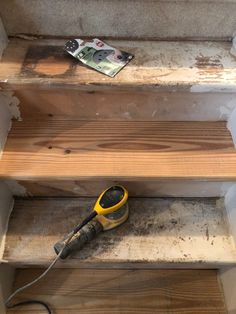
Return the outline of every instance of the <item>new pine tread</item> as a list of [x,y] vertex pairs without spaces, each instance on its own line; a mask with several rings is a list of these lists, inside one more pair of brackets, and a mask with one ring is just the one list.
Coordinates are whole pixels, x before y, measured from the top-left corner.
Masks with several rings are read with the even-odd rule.
[[0,165],[0,177],[5,179],[12,178],[22,180],[34,179],[41,180],[46,179],[67,180],[92,178],[97,179],[108,178],[120,180],[130,178],[134,180],[166,178],[171,179],[204,179],[225,180],[236,179],[236,154],[231,137],[225,122],[178,122],[94,121],[60,120],[48,119],[46,120],[33,120],[13,123]]

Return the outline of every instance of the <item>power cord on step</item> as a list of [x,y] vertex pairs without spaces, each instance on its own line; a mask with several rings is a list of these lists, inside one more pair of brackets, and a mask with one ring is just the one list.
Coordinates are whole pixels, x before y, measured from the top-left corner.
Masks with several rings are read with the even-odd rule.
[[48,305],[42,301],[32,300],[28,301],[25,301],[14,304],[7,308],[14,308],[20,306],[35,304],[37,304],[41,305],[47,310],[48,314],[52,314],[52,312]]
[[56,257],[44,272],[39,276],[31,282],[19,288],[13,293],[11,294],[5,302],[5,306],[10,309],[11,308],[13,308],[24,305],[37,304],[39,304],[45,307],[45,308],[48,312],[48,314],[52,314],[52,312],[47,304],[41,301],[35,300],[33,300],[25,301],[14,304],[11,305],[10,303],[15,296],[19,293],[23,291],[33,285],[39,281],[48,274],[48,272],[52,269],[59,259],[63,251],[68,244],[69,243],[76,232],[75,230],[68,235],[67,234],[66,240],[62,248]]

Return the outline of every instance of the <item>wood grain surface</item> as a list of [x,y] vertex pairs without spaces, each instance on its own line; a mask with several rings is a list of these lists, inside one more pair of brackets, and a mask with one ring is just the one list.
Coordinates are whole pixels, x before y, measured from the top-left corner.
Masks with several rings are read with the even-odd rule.
[[[196,267],[201,268],[212,267],[217,268],[223,265],[236,265],[236,251],[228,227],[223,199],[210,198],[129,198],[130,213],[128,221],[114,230],[103,232],[81,250],[75,253],[65,262],[57,263],[57,267],[109,267],[157,268],[164,267]],[[5,245],[4,259],[9,263],[19,266],[39,265],[48,265],[56,255],[52,247],[89,214],[94,205],[96,199],[92,198],[33,198],[29,199],[16,200],[9,224]]]
[[234,148],[230,133],[227,129],[225,122],[172,122],[102,121],[52,120],[33,120],[13,123],[0,165],[0,177],[5,179],[28,180],[57,180],[104,179],[127,180],[131,178],[135,181],[146,179],[187,179],[236,180],[236,152]]
[[[185,313],[194,314],[221,314],[226,313],[223,296],[217,280],[217,274],[215,270],[108,270],[65,269],[51,271],[46,278],[20,295],[16,300],[35,299],[42,300],[48,303],[56,314],[116,314],[120,313],[129,314],[152,314],[156,313],[169,314],[181,314]],[[42,269],[20,269],[16,273],[14,289],[32,280],[42,272]],[[31,305],[7,311],[10,314],[43,314],[46,312],[39,305]]]
[[197,86],[196,90],[200,91],[203,84],[203,91],[210,90],[213,85],[213,90],[224,91],[235,91],[236,73],[236,59],[230,54],[231,42],[175,42],[153,41],[109,41],[108,43],[127,52],[134,54],[135,58],[114,78],[110,78],[102,74],[83,66],[74,58],[64,51],[64,47],[66,40],[60,39],[45,39],[30,41],[19,39],[11,39],[10,43],[5,51],[0,67],[0,82],[3,87],[16,89],[21,88],[37,86],[41,88],[65,87],[68,86],[76,88],[89,89],[113,89],[127,88],[132,89],[143,88],[150,89],[176,91],[176,89],[190,91],[192,86]]

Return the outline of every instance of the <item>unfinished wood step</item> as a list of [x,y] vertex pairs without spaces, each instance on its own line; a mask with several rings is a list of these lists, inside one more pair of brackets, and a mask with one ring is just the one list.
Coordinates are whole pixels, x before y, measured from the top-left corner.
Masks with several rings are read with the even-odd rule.
[[83,66],[78,61],[63,50],[66,39],[53,39],[29,40],[11,39],[0,65],[0,86],[4,89],[12,89],[20,101],[20,107],[23,118],[53,116],[63,119],[130,120],[186,121],[191,120],[199,121],[204,120],[226,120],[236,106],[235,100],[236,84],[236,58],[230,54],[231,42],[178,42],[115,40],[108,43],[135,55],[135,57],[115,78],[110,78]]
[[[98,267],[147,268],[176,267],[199,268],[220,267],[224,265],[236,265],[236,251],[230,231],[229,233],[223,199],[211,198],[129,198],[130,217],[128,221],[116,229],[102,233],[82,250],[76,253],[65,261],[57,263],[57,267],[78,267],[91,268]],[[17,266],[48,265],[55,256],[53,245],[66,234],[89,213],[96,199],[90,198],[34,198],[30,199],[17,199],[10,219],[8,231],[6,237],[5,250],[3,258],[6,262]]]
[[236,28],[235,17],[233,13],[236,11],[236,4],[235,0],[226,1],[224,0],[206,0],[202,1],[190,0],[178,1],[170,0],[166,1],[158,0],[151,1],[133,0],[112,1],[108,0],[89,0],[85,1],[81,0],[76,1],[72,0],[63,1],[51,0],[52,1],[42,0],[39,2],[35,2],[33,6],[31,0],[19,0],[16,2],[0,1],[0,10],[8,34],[13,35],[21,33],[36,35],[63,36],[79,35],[82,36],[98,36],[132,38],[145,38],[184,39],[188,38],[199,39],[230,39]]
[[[48,303],[56,314],[90,314],[94,313],[103,314],[130,313],[128,314],[146,314],[163,313],[170,314],[174,313],[179,314],[187,313],[210,314],[216,313],[221,314],[225,314],[224,297],[217,279],[217,272],[214,270],[101,270],[71,270],[52,270],[45,279],[19,295],[17,301],[36,299],[44,301]],[[29,282],[39,275],[44,270],[40,269],[17,269],[14,287],[15,289]],[[27,314],[31,312],[36,314],[44,314],[45,312],[39,305],[31,305],[30,306],[9,310],[7,314]]]
[[[195,181],[228,182],[236,180],[236,152],[229,132],[225,122],[170,122],[100,121],[56,120],[35,120],[19,122],[14,122],[6,144],[0,164],[0,178],[5,180],[16,181],[25,188],[24,193],[31,195],[49,195],[54,188],[63,194],[58,196],[74,194],[85,195],[91,194],[92,186],[95,181],[103,182],[107,185],[113,182],[121,183],[130,182],[127,188],[131,188],[132,196],[134,190],[138,189],[139,196],[158,195],[157,189],[161,181],[166,181],[173,184],[175,180]],[[131,182],[136,182],[136,187],[132,186]],[[47,193],[47,185],[49,185],[49,190]],[[159,182],[156,186],[153,182]],[[81,190],[79,182],[82,183]]]

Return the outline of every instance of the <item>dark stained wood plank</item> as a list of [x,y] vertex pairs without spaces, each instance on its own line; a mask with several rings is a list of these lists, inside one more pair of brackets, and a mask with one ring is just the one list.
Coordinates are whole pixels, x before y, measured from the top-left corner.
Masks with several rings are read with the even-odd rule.
[[[58,263],[57,267],[142,267],[218,267],[222,265],[236,265],[236,252],[228,227],[223,200],[216,198],[164,198],[129,198],[130,219],[116,229],[102,233],[80,251],[76,252],[64,263]],[[95,198],[33,198],[29,199],[16,200],[14,209],[10,219],[5,245],[4,259],[9,263],[22,266],[33,265],[47,265],[55,256],[53,245],[71,231],[73,227],[89,214],[95,202]]]
[[174,122],[100,121],[52,120],[33,120],[14,123],[7,142],[1,162],[0,177],[5,179],[30,180],[76,180],[92,178],[97,179],[127,180],[131,177],[134,182],[145,179],[153,180],[162,179],[191,179],[232,180],[236,179],[236,152],[234,148],[230,133],[227,129],[225,122]]
[[[194,314],[221,314],[226,313],[223,296],[217,280],[217,274],[215,270],[108,270],[65,269],[51,271],[46,278],[20,295],[17,300],[33,299],[37,299],[45,301],[50,304],[55,314],[91,314],[95,313],[102,314],[116,314],[120,313],[129,314],[152,314],[156,313],[169,314],[181,314],[185,313]],[[37,277],[42,271],[42,269],[20,269],[16,272],[16,276],[14,288],[19,287]],[[22,314],[33,313],[42,314],[46,312],[36,304],[30,306],[9,310],[7,314]]]
[[135,55],[134,60],[114,78],[107,77],[83,66],[74,58],[65,53],[63,48],[65,43],[64,39],[44,39],[32,41],[17,39],[12,39],[4,54],[0,67],[0,81],[2,86],[7,88],[15,86],[16,89],[28,86],[35,86],[47,88],[67,86],[85,89],[100,89],[123,88],[136,89],[142,87],[149,89],[151,87],[159,90],[164,90],[175,91],[176,86],[180,90],[185,90],[190,91],[192,86],[206,85],[209,84],[209,86],[218,84],[219,90],[227,88],[230,91],[235,90],[234,85],[236,81],[236,62],[234,57],[230,55],[231,43],[221,42],[222,43],[192,42],[173,42],[151,41],[109,41],[110,44]]

